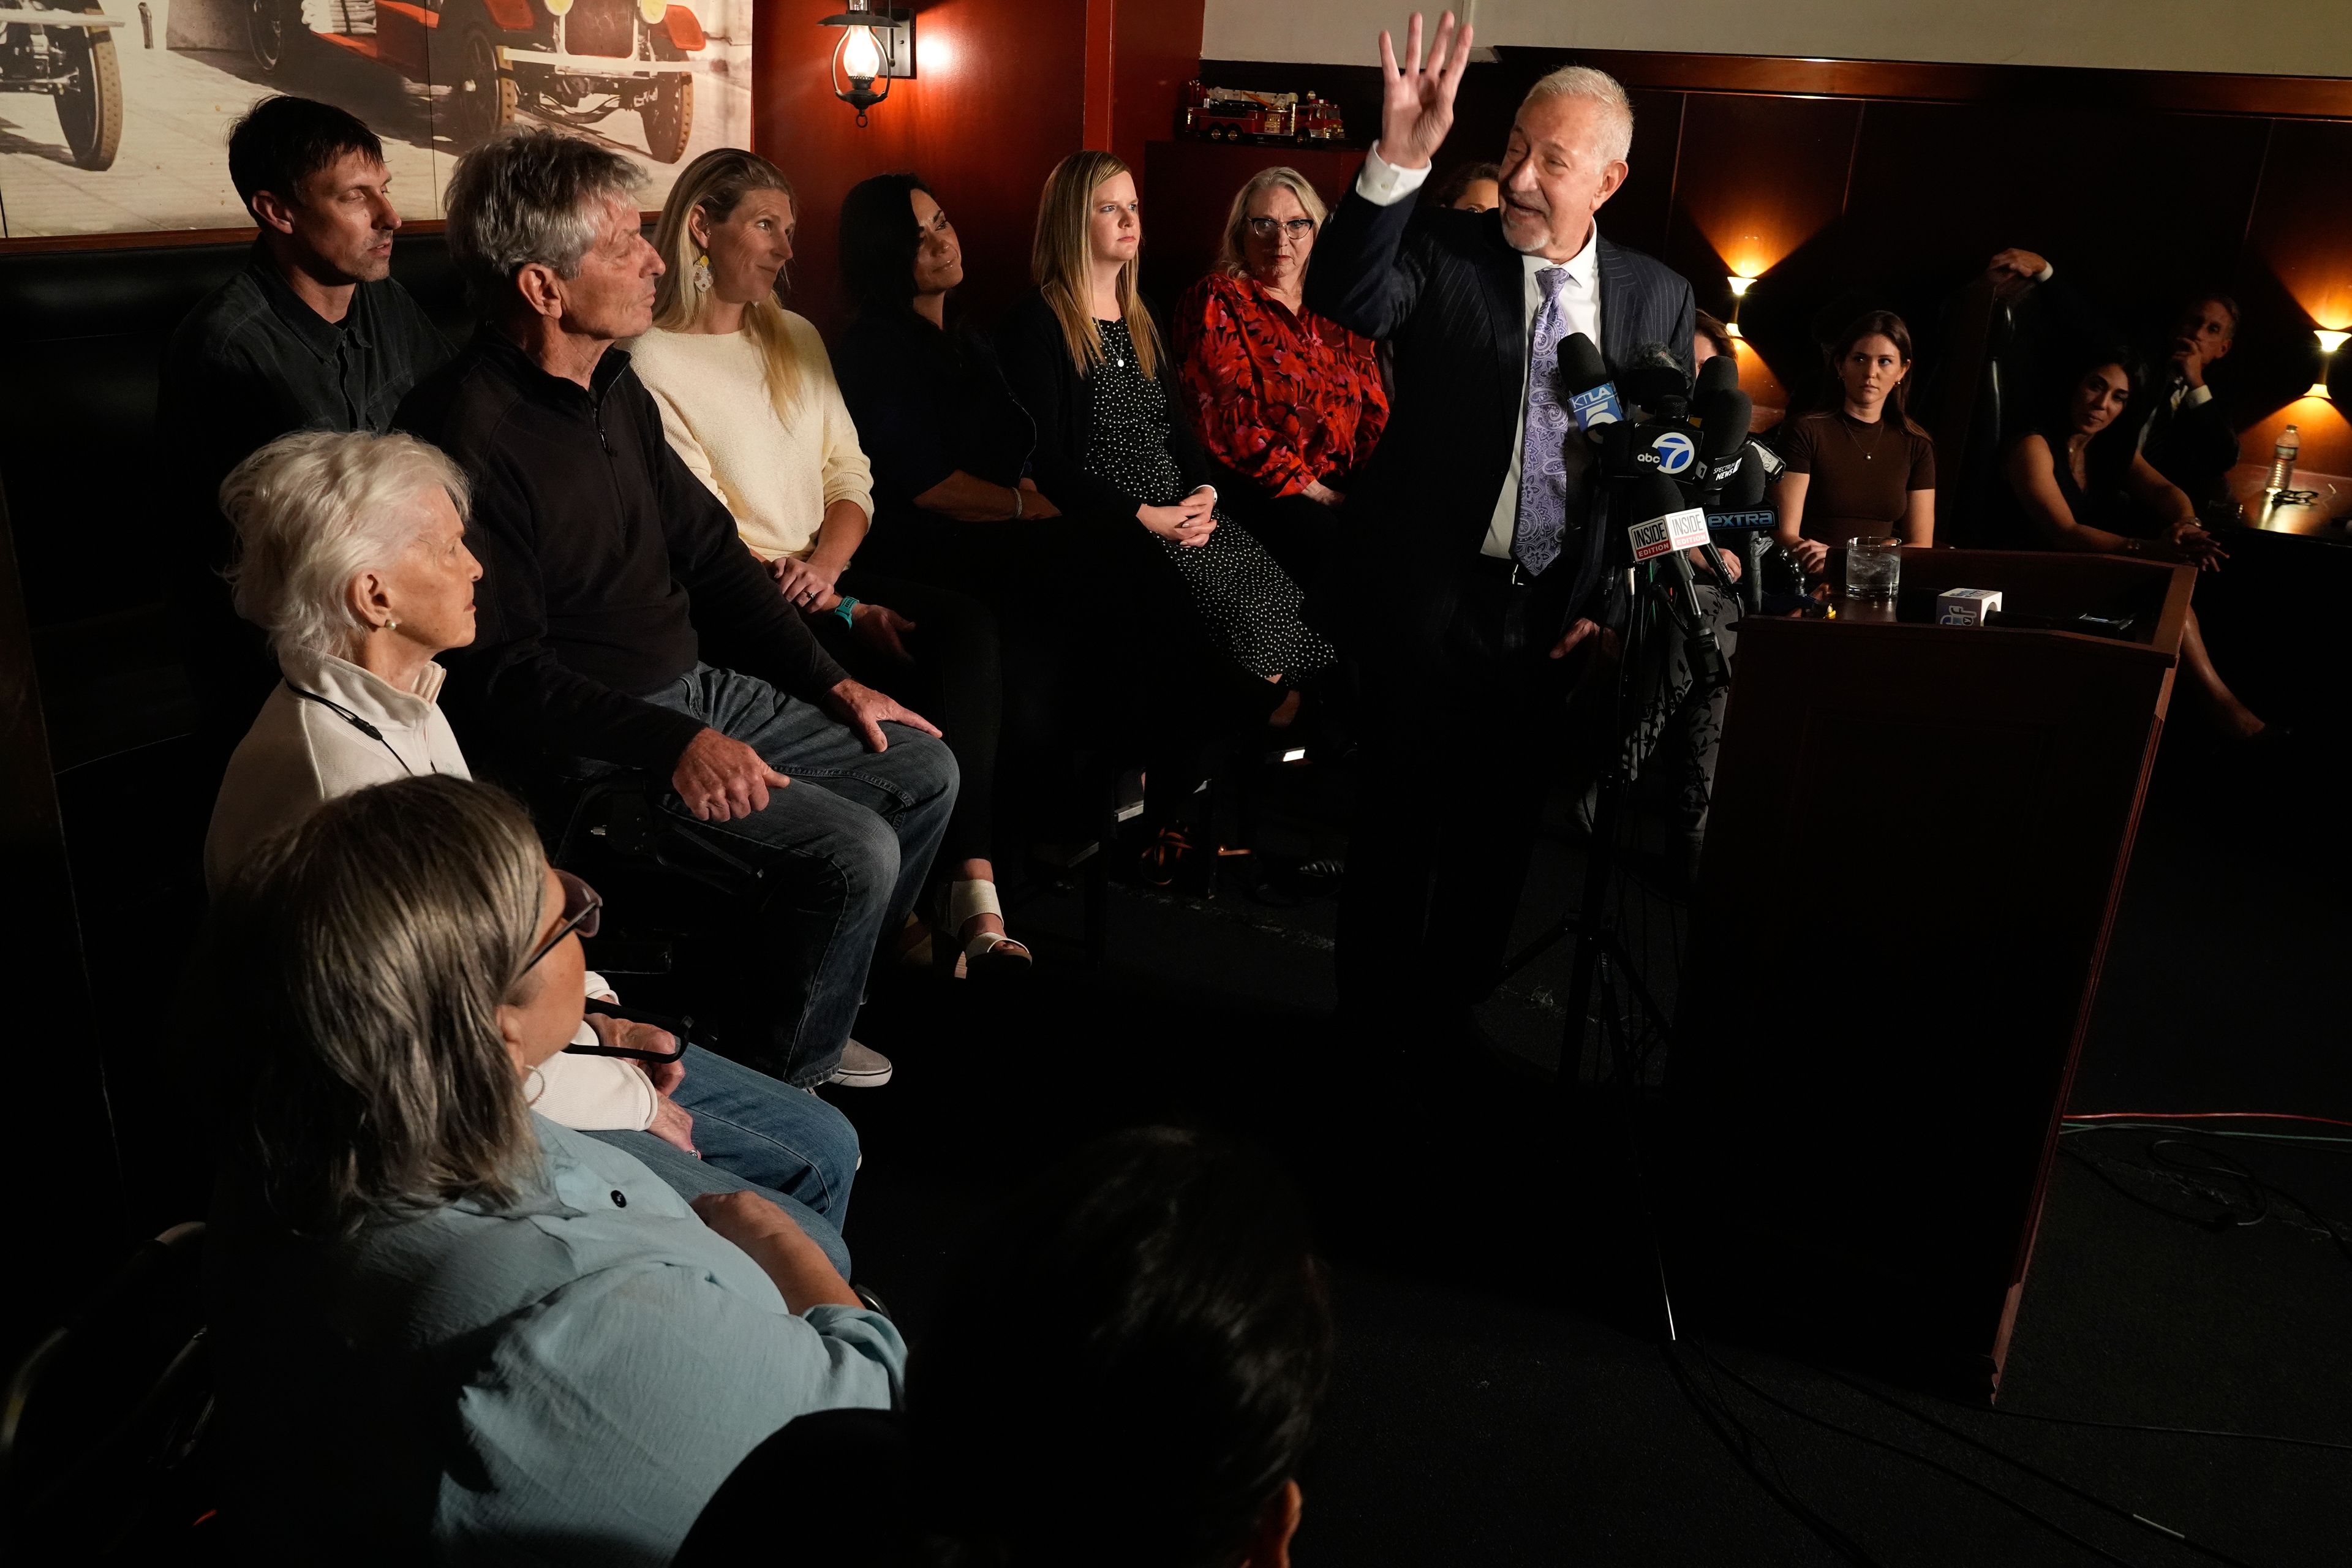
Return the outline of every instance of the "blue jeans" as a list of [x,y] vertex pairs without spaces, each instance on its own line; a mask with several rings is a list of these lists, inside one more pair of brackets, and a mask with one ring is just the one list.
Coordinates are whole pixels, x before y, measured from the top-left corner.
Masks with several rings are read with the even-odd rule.
[[[858,734],[811,703],[790,698],[759,679],[702,663],[645,700],[698,719],[709,727],[751,746],[794,784],[771,793],[767,808],[725,824],[697,822],[673,790],[660,789],[658,804],[671,816],[765,871],[763,953],[772,965],[756,979],[772,1019],[756,1061],[794,1085],[824,1083],[836,1068],[862,999],[870,962],[883,932],[898,929],[916,902],[945,830],[958,793],[957,764],[940,740],[900,725],[887,725],[887,751],[868,752]],[[587,763],[581,775],[605,778],[622,771],[610,764]]]
[[703,1158],[696,1159],[650,1132],[609,1131],[587,1133],[633,1154],[683,1196],[749,1189],[779,1204],[822,1247],[846,1279],[851,1258],[841,1234],[858,1159],[858,1137],[845,1115],[814,1095],[698,1047],[689,1047],[683,1059],[687,1075],[671,1098],[693,1117],[692,1137]]

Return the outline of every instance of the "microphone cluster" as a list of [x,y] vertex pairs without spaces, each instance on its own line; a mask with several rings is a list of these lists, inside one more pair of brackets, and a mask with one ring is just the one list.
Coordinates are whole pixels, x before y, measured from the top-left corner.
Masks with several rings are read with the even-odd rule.
[[[1586,333],[1571,333],[1559,346],[1560,391],[1581,436],[1591,446],[1596,476],[1612,488],[1627,549],[1618,561],[1657,562],[1686,607],[1698,604],[1687,551],[1703,550],[1721,584],[1731,580],[1709,530],[1771,528],[1774,516],[1761,505],[1768,479],[1766,455],[1750,438],[1752,400],[1738,387],[1737,365],[1726,355],[1708,360],[1694,382],[1661,347],[1644,350],[1620,378],[1613,378],[1597,346]],[[1717,688],[1727,679],[1720,654],[1701,616],[1692,625],[1694,648],[1701,657],[1700,679]]]

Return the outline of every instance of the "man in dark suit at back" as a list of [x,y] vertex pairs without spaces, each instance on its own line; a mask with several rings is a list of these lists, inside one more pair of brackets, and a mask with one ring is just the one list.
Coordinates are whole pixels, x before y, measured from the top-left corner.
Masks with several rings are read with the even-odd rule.
[[1600,633],[1599,541],[1585,525],[1589,460],[1558,392],[1559,343],[1580,331],[1621,371],[1654,344],[1690,373],[1696,308],[1689,284],[1657,262],[1601,237],[1593,216],[1625,180],[1633,117],[1622,87],[1602,72],[1570,67],[1538,81],[1517,110],[1502,164],[1501,207],[1475,215],[1412,202],[1447,132],[1473,33],[1442,17],[1423,67],[1421,16],[1412,16],[1402,67],[1385,32],[1381,139],[1320,236],[1306,289],[1313,309],[1391,347],[1396,386],[1392,423],[1350,495],[1349,547],[1320,612],[1361,661],[1368,684],[1361,781],[1339,927],[1339,977],[1343,1016],[1403,1036],[1414,1061],[1431,1065],[1472,1031],[1470,1010],[1496,984],[1547,790],[1565,752],[1568,696],[1613,641]]

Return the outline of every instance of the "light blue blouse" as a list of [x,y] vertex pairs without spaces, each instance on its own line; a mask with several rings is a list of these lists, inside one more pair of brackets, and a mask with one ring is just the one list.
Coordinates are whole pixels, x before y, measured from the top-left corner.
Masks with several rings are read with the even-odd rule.
[[800,1414],[831,1407],[891,1407],[900,1393],[906,1346],[888,1320],[859,1309],[823,1305],[796,1317],[752,1259],[704,1226],[674,1192],[629,1154],[534,1115],[544,1173],[505,1211],[459,1203],[323,1248],[241,1237],[232,1205],[224,1211],[212,1250],[223,1442],[248,1528],[301,1559],[652,1564],[667,1563],[709,1498],[751,1448]]

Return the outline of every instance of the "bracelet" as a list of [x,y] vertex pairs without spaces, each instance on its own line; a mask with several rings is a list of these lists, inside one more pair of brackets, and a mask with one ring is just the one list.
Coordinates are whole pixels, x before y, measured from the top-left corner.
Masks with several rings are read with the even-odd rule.
[[837,616],[845,627],[854,626],[853,612],[862,602],[852,595],[842,595],[835,607],[825,613]]
[[1020,521],[1024,519],[1025,510],[1024,498],[1018,483],[1010,487],[1013,496],[1013,511],[1011,521]]

